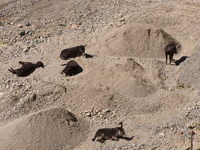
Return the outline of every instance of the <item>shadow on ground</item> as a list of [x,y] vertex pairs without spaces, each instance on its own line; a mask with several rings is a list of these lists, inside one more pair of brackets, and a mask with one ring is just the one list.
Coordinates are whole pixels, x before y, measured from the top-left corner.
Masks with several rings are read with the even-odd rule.
[[178,66],[188,58],[187,56],[182,56],[180,59],[175,61],[175,65]]
[[134,136],[130,137],[125,137],[121,138],[124,139],[128,141],[131,141],[132,140]]

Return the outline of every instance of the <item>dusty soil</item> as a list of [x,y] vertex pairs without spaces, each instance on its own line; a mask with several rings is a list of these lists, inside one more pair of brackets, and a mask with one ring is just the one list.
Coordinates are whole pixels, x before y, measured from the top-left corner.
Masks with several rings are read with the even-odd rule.
[[[0,72],[0,149],[11,149],[15,150],[22,149],[57,149],[94,150],[103,149],[107,150],[142,149],[165,149],[175,150],[191,148],[191,130],[195,133],[193,137],[193,149],[200,149],[200,60],[199,26],[200,22],[200,4],[198,0],[188,1],[145,1],[128,0],[124,1],[116,0],[103,1],[99,0],[64,0],[60,1],[50,0],[22,0],[6,1],[2,0],[0,4],[0,61],[1,65]],[[59,56],[62,50],[69,47],[86,44],[86,56],[74,58],[83,69],[81,73],[75,76],[67,77],[60,72],[65,68],[60,64],[65,64],[70,60],[61,60]],[[91,140],[97,129],[107,127],[116,127],[120,121],[124,121],[124,128],[126,132],[126,138],[115,141],[109,140],[102,144]],[[26,61],[33,62],[42,61],[46,67],[37,69],[27,77],[18,77],[7,70],[11,68],[16,68],[20,67],[19,61]],[[171,39],[176,42],[178,53],[174,56],[175,62],[171,65],[165,65],[164,47]]]

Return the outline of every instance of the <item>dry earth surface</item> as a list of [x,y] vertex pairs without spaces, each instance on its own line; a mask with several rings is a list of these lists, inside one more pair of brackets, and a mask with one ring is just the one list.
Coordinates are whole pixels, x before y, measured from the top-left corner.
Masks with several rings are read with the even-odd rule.
[[[193,131],[193,149],[200,149],[200,44],[199,40],[200,30],[200,0],[187,1],[165,0],[36,0],[0,0],[0,7],[0,125],[0,149],[7,150],[63,150],[67,149],[84,150],[139,150],[143,149],[160,150],[178,150],[191,149],[191,131]],[[86,56],[74,58],[84,70],[76,76],[67,77],[60,72],[65,68],[60,64],[65,64],[70,60],[61,60],[59,56],[62,50],[69,47],[86,44]],[[91,141],[97,129],[107,127],[116,127],[120,121],[124,121],[124,128],[126,132],[126,138],[115,141],[108,140],[104,143],[95,142]],[[27,77],[18,77],[7,70],[12,67],[16,68],[20,67],[19,61],[26,61],[33,62],[42,61],[46,67],[37,69]],[[171,40],[176,41],[178,52],[174,57],[176,61],[171,65],[165,65],[164,46]]]

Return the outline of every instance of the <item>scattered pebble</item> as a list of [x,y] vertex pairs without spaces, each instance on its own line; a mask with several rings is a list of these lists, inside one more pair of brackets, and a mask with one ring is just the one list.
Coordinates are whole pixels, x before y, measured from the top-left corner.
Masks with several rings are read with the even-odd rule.
[[26,26],[30,26],[32,25],[28,22],[26,22],[25,24]]
[[0,92],[0,97],[1,97],[5,94],[3,92]]
[[121,18],[123,19],[118,20],[121,22],[125,22],[125,19]]
[[23,30],[18,33],[20,36],[24,36],[25,34],[25,30]]
[[20,24],[19,23],[18,28],[22,28],[24,27]]
[[166,137],[165,136],[165,133],[163,132],[164,133],[159,133],[159,137],[162,138]]
[[30,47],[29,46],[25,46],[24,50],[22,51],[26,53],[30,50]]

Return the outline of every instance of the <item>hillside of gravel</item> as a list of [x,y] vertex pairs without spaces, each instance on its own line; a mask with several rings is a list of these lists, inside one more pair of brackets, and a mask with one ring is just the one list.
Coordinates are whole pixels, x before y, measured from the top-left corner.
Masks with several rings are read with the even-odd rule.
[[[1,149],[53,149],[71,149],[81,142],[85,140],[87,136],[87,124],[83,121],[79,119],[70,112],[64,109],[60,108],[50,108],[52,109],[40,111],[36,113],[27,116],[8,123],[8,124],[1,129],[1,135],[4,139],[1,139]],[[76,137],[81,137],[79,139]]]
[[[129,150],[152,149],[156,150],[163,149],[168,150],[191,149],[191,141],[195,150],[200,149],[200,63],[199,27],[200,23],[200,4],[198,0],[188,1],[160,1],[156,0],[146,1],[128,0],[124,1],[116,0],[103,1],[99,0],[63,0],[59,1],[51,0],[2,0],[0,4],[0,112],[0,149],[54,149],[97,150],[102,149],[111,150]],[[63,49],[85,44],[85,56],[73,58],[82,68],[82,72],[74,76],[66,76],[61,73],[65,64],[70,61],[60,59],[60,53]],[[109,140],[104,143],[95,142],[91,140],[98,128],[110,128],[117,127],[122,120],[126,134],[126,138],[115,141]],[[16,69],[20,67],[19,61],[36,63],[41,60],[44,64],[44,68],[38,68],[28,76],[21,78],[7,70],[11,68]],[[174,55],[174,61],[172,65],[166,65],[164,46],[171,40],[175,41],[178,53]],[[191,130],[194,134],[191,140]]]

